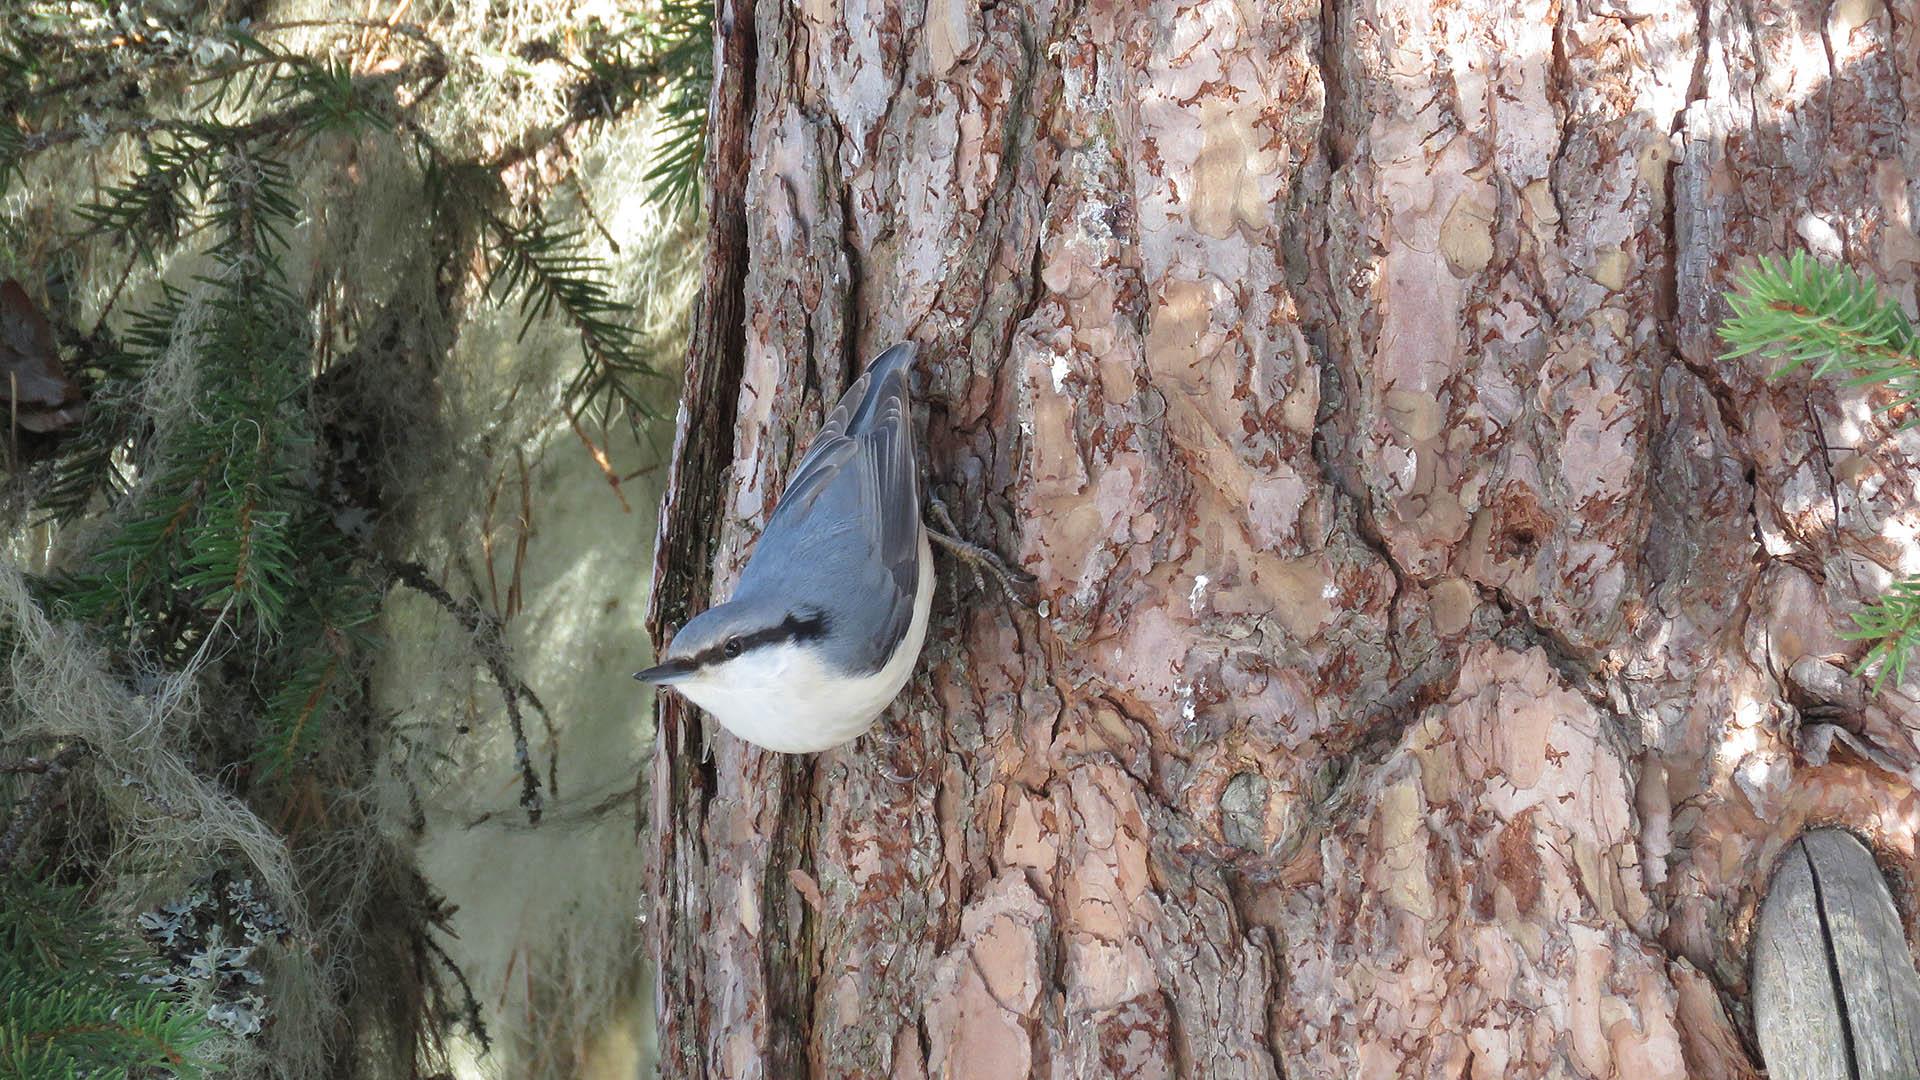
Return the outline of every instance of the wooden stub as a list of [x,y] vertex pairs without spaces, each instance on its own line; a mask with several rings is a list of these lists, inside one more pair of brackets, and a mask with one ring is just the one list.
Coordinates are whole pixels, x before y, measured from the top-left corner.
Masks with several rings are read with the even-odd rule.
[[1906,1080],[1920,1076],[1920,981],[1889,889],[1871,854],[1856,838],[1840,829],[1819,829],[1805,834],[1786,851],[1762,908],[1754,948],[1753,1013],[1757,1037],[1772,1080]]

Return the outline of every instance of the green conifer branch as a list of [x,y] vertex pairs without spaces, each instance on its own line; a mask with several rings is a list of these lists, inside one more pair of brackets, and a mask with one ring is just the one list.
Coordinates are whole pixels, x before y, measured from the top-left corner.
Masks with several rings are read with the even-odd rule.
[[[380,592],[362,583],[347,564],[322,568],[319,574],[338,586],[326,595],[304,594],[300,598],[306,606],[295,614],[285,636],[290,645],[274,657],[273,688],[263,705],[259,731],[255,739],[254,758],[270,776],[292,768],[321,748],[340,712],[352,703],[359,679],[378,640],[370,630],[379,612]],[[301,546],[327,550],[326,537],[313,537]]]
[[1871,642],[1871,647],[1856,669],[1857,674],[1878,668],[1875,684],[1876,691],[1890,681],[1898,685],[1903,681],[1914,649],[1920,645],[1920,578],[1909,578],[1893,583],[1883,595],[1852,615],[1853,628],[1840,632],[1844,639]]
[[75,208],[78,217],[92,225],[92,231],[118,236],[150,262],[179,239],[189,218],[189,203],[194,193],[207,185],[205,167],[213,142],[203,131],[191,127],[150,137],[143,146],[141,168],[128,183],[107,187],[99,198]]
[[[1755,354],[1774,356],[1786,361],[1771,374],[1776,379],[1812,363],[1816,375],[1844,374],[1848,385],[1886,384],[1895,391],[1896,399],[1875,406],[1881,411],[1895,410],[1920,399],[1920,345],[1902,308],[1881,296],[1877,284],[1850,269],[1823,266],[1800,252],[1785,262],[1764,258],[1737,280],[1738,290],[1726,296],[1734,314],[1721,327],[1720,334],[1729,346],[1725,360]],[[1920,413],[1905,420],[1903,427],[1920,423]]]
[[[146,468],[158,476],[95,561],[94,569],[64,592],[69,611],[80,617],[124,625],[137,637],[143,623],[182,604],[202,611],[234,610],[266,633],[276,630],[293,595],[300,589],[298,557],[288,537],[299,518],[317,511],[297,472],[312,443],[301,395],[308,380],[309,346],[299,302],[280,284],[279,253],[296,212],[284,167],[235,147],[227,152],[207,218],[217,231],[211,252],[218,271],[202,280],[209,289],[192,344],[200,357],[189,419]],[[149,317],[135,336],[157,356],[175,344],[188,314],[177,294],[169,294],[161,304],[177,321],[164,329]],[[125,607],[125,620],[108,616]]]
[[574,327],[580,338],[584,362],[564,391],[564,405],[571,410],[590,406],[604,424],[620,418],[633,422],[654,416],[654,409],[638,392],[634,380],[661,377],[643,354],[638,333],[625,321],[628,311],[603,275],[600,261],[587,253],[581,231],[560,229],[541,217],[519,226],[491,212],[485,217],[493,240],[492,287],[519,299],[522,339],[537,321],[558,315]]
[[[1723,322],[1719,334],[1729,347],[1723,359],[1755,355],[1778,357],[1786,362],[1769,374],[1777,380],[1811,363],[1815,376],[1841,375],[1849,386],[1886,385],[1895,396],[1875,403],[1876,412],[1906,410],[1920,399],[1920,341],[1900,305],[1882,296],[1877,283],[1847,268],[1824,266],[1801,252],[1784,262],[1763,257],[1736,281],[1737,290],[1726,295],[1734,315]],[[1901,682],[1915,646],[1920,644],[1920,577],[1895,583],[1885,594],[1851,615],[1854,627],[1841,633],[1847,639],[1872,643],[1855,674],[1877,669],[1876,691],[1890,681]],[[1920,423],[1920,411],[1914,411],[1902,422],[1903,429]]]
[[713,4],[704,0],[663,0],[655,11],[633,18],[623,35],[585,54],[585,66],[592,77],[587,89],[614,99],[651,99],[659,105],[664,136],[644,179],[652,185],[651,197],[665,207],[683,209],[696,208],[705,153],[706,114],[712,85]]
[[155,1069],[181,1080],[209,1075],[211,1064],[204,1051],[215,1035],[202,1016],[182,1002],[138,980],[159,970],[152,952],[131,936],[111,928],[82,889],[10,875],[0,879],[0,1080],[50,1080],[57,1077],[120,1078]]
[[[63,29],[66,8],[35,0],[0,17],[0,188],[54,147],[81,159],[102,148],[139,150],[132,173],[78,207],[79,231],[128,248],[116,264],[155,264],[191,245],[201,277],[166,282],[147,307],[79,339],[66,329],[68,371],[87,392],[87,413],[32,475],[38,510],[68,519],[101,512],[78,575],[33,583],[36,595],[117,648],[110,675],[141,670],[194,681],[220,702],[220,720],[192,750],[193,767],[264,814],[283,813],[300,799],[351,799],[365,779],[363,755],[376,745],[365,680],[383,591],[368,544],[336,522],[331,461],[341,429],[314,408],[316,355],[307,300],[291,293],[283,269],[289,238],[302,223],[285,163],[308,139],[380,136],[414,147],[430,173],[448,162],[427,136],[422,105],[449,70],[439,48],[417,28],[338,21],[337,26],[415,39],[418,59],[359,74],[343,39],[302,53],[282,44],[285,24],[229,33],[200,14],[180,14],[167,31],[193,41],[226,40],[233,52],[210,66],[199,53],[134,33],[124,44]],[[568,407],[589,402],[605,419],[646,415],[637,380],[652,376],[641,335],[584,235],[558,225],[525,193],[512,198],[499,169],[484,161],[459,166],[485,176],[457,206],[434,200],[422,216],[450,225],[446,265],[463,266],[476,228],[497,295],[528,319],[551,315],[579,333],[583,361],[565,390]],[[0,954],[0,1076],[199,1075],[210,1030],[147,987],[78,983],[54,985]],[[590,46],[565,131],[617,115],[687,80],[705,62],[710,30],[672,42],[611,40]],[[531,820],[543,805],[520,709],[545,710],[513,672],[498,631],[474,637],[508,712]],[[85,114],[67,109],[60,95],[123,81],[131,64],[152,96],[105,94]],[[329,907],[327,871],[303,861],[298,886],[328,921],[360,914]],[[341,828],[323,823],[282,827],[291,846],[338,844]],[[22,865],[67,822],[50,812],[40,827],[23,829]],[[406,1017],[408,1036],[432,1040],[445,1018]],[[78,933],[64,916],[35,932],[59,940]],[[0,911],[35,910],[0,886]],[[187,77],[193,102],[166,98]],[[76,793],[106,777],[75,774]],[[684,102],[705,107],[705,83]],[[524,139],[530,157],[552,140]],[[365,949],[363,941],[332,940],[328,946]]]
[[655,183],[654,197],[669,206],[694,207],[698,200],[706,146],[707,110],[713,82],[714,5],[700,0],[663,0],[647,41],[651,61],[665,74],[666,82],[659,100],[666,136],[645,179]]

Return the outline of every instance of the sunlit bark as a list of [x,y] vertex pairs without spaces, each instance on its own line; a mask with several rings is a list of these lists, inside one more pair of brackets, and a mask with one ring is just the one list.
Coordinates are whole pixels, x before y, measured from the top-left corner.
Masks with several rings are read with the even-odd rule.
[[859,360],[906,336],[923,343],[921,416],[931,475],[968,533],[1037,576],[1036,611],[945,576],[922,669],[880,739],[800,762],[762,754],[669,708],[655,770],[655,922],[669,1076],[1749,1077],[1746,939],[1771,860],[1808,820],[1840,820],[1875,839],[1886,862],[1916,874],[1913,707],[1896,692],[1837,709],[1879,766],[1800,721],[1857,651],[1834,634],[1849,610],[1911,561],[1914,435],[1870,414],[1865,394],[1718,360],[1719,295],[1744,259],[1805,246],[1877,274],[1911,305],[1919,250],[1909,214],[1920,150],[1905,104],[1920,99],[1916,22],[1866,0],[1835,4],[1394,2],[760,3],[737,17],[719,92],[745,102],[713,135],[745,238],[709,275],[744,321],[744,341],[702,336],[691,415],[724,400],[732,426],[690,435],[674,497],[719,496],[721,516],[667,512],[667,539],[714,538],[716,559],[664,557],[662,596],[725,592],[795,455]]

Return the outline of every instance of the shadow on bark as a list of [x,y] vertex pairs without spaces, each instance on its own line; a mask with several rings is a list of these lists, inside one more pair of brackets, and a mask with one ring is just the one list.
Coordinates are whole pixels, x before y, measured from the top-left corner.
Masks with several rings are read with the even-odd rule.
[[[1765,868],[1806,823],[1843,820],[1911,875],[1916,851],[1904,769],[1918,762],[1912,711],[1896,694],[1829,717],[1884,759],[1809,748],[1799,711],[1825,682],[1788,677],[1797,662],[1855,656],[1832,630],[1880,572],[1906,558],[1914,435],[1895,436],[1848,392],[1717,361],[1718,296],[1741,259],[1802,244],[1873,270],[1913,301],[1912,140],[1902,125],[1914,29],[1880,12],[1724,5],[1614,13],[1476,4],[1451,14],[1333,0],[1262,7],[930,6],[879,15],[761,5],[754,80],[714,136],[737,202],[714,201],[738,308],[695,346],[676,496],[703,506],[664,525],[656,635],[703,601],[709,565],[730,580],[790,463],[859,356],[902,336],[920,340],[928,460],[964,531],[1035,573],[1043,606],[1027,612],[945,577],[921,677],[892,712],[899,739],[787,763],[700,733],[668,705],[655,784],[655,908],[669,1072],[686,1075],[1412,1075],[1753,1076],[1745,1014],[1747,937]],[[901,753],[934,779],[907,790],[882,778]]]

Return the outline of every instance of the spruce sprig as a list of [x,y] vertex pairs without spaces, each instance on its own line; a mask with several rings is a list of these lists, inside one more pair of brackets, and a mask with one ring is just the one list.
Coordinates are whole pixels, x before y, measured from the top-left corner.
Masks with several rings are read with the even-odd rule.
[[569,408],[591,407],[603,424],[619,418],[634,422],[654,416],[654,410],[637,391],[636,379],[661,377],[645,357],[638,332],[625,320],[629,309],[615,295],[612,284],[601,275],[599,261],[586,251],[583,232],[558,228],[542,217],[519,225],[491,213],[486,216],[492,239],[493,267],[490,286],[507,295],[519,297],[522,339],[536,322],[557,315],[575,327],[581,343],[583,362],[565,389],[564,399]]
[[175,998],[138,980],[158,970],[156,958],[129,934],[116,932],[80,888],[11,875],[0,879],[0,1080],[39,1080],[163,1075],[185,1080],[210,1074],[204,1049],[215,1034],[204,1018]]
[[140,169],[128,183],[106,187],[97,198],[76,208],[76,215],[91,226],[91,232],[113,235],[131,246],[149,263],[178,240],[190,219],[192,200],[208,183],[207,167],[215,138],[205,127],[189,126],[178,130],[156,134],[143,143]]
[[657,12],[636,35],[649,67],[657,74],[662,128],[666,134],[644,179],[653,185],[651,196],[667,207],[689,208],[698,201],[705,150],[707,111],[713,80],[714,5],[704,0],[662,0]]
[[[1758,353],[1786,360],[1771,376],[1777,379],[1811,363],[1817,376],[1841,374],[1849,386],[1886,384],[1897,394],[1894,400],[1877,405],[1881,412],[1900,408],[1920,399],[1920,345],[1902,308],[1882,297],[1876,283],[1845,267],[1827,267],[1798,252],[1785,262],[1764,258],[1737,280],[1739,291],[1727,294],[1734,316],[1724,322],[1719,333],[1729,346],[1724,360]],[[1920,412],[1902,422],[1904,428],[1920,423]]]
[[270,658],[272,689],[263,703],[258,731],[254,740],[254,759],[269,776],[290,769],[322,748],[328,737],[338,731],[335,721],[352,702],[377,641],[373,628],[380,610],[380,593],[359,577],[347,556],[324,530],[324,522],[312,521],[300,546],[305,550],[331,554],[332,564],[313,568],[312,577],[333,583],[328,592],[305,591],[289,619],[284,638],[289,645]]
[[[1811,363],[1815,376],[1841,375],[1848,386],[1886,385],[1895,396],[1875,403],[1876,412],[1904,410],[1920,399],[1920,341],[1901,306],[1883,297],[1876,282],[1845,267],[1828,267],[1799,252],[1784,262],[1763,257],[1736,281],[1738,291],[1726,295],[1733,314],[1718,331],[1729,347],[1723,360],[1758,354],[1786,361],[1769,375],[1777,380]],[[1876,668],[1875,689],[1903,680],[1914,648],[1920,645],[1920,576],[1894,583],[1885,594],[1850,615],[1854,626],[1840,632],[1844,639],[1872,643],[1855,670],[1858,676]],[[1920,410],[1902,421],[1902,429],[1920,424]]]
[[90,509],[102,493],[115,500],[127,493],[132,479],[123,468],[123,452],[134,445],[135,430],[143,425],[133,405],[144,375],[165,350],[171,326],[178,320],[185,297],[181,291],[163,282],[157,301],[133,314],[118,341],[97,337],[88,342],[87,362],[73,372],[90,405],[68,450],[39,473],[38,504],[45,518],[64,522],[76,519]]
[[1851,640],[1872,642],[1871,647],[1856,669],[1857,674],[1878,667],[1875,685],[1876,691],[1890,680],[1897,685],[1903,682],[1913,651],[1920,643],[1920,578],[1908,578],[1892,584],[1882,596],[1859,611],[1852,613],[1854,628],[1841,631],[1841,637]]
[[290,538],[300,518],[319,511],[300,478],[313,442],[303,400],[309,357],[305,318],[296,299],[281,283],[278,255],[295,212],[285,168],[237,149],[227,153],[208,220],[218,229],[211,253],[217,271],[200,279],[208,293],[190,322],[176,292],[161,302],[177,321],[163,328],[152,317],[140,324],[141,343],[157,352],[173,347],[181,335],[191,334],[200,362],[193,378],[188,417],[146,468],[155,476],[145,496],[63,598],[73,615],[123,625],[136,638],[150,619],[179,609],[220,612],[229,608],[263,632],[275,631],[299,589],[302,560]]

